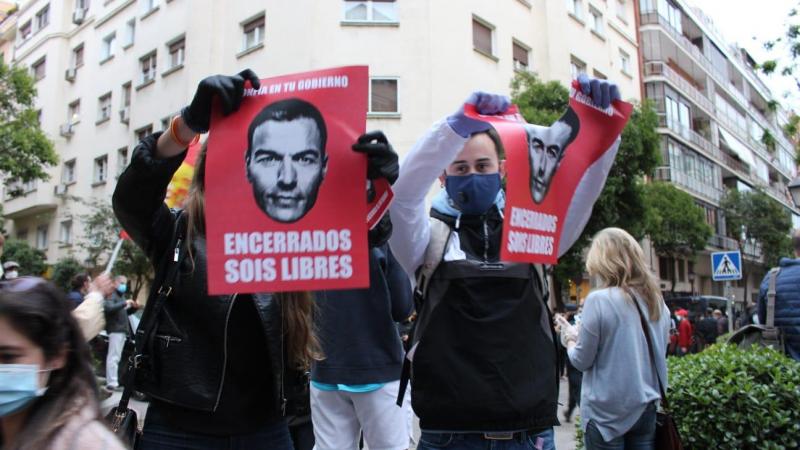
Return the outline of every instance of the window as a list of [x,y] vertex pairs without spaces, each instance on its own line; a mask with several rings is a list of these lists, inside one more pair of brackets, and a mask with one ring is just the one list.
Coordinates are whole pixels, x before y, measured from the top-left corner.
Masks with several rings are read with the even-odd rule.
[[473,37],[473,48],[478,51],[487,55],[492,56],[494,55],[493,35],[494,30],[493,26],[473,16],[472,25]]
[[63,245],[72,245],[72,220],[65,220],[60,223],[60,243]]
[[64,162],[62,173],[61,182],[64,184],[70,184],[76,182],[76,160],[72,158],[72,160]]
[[567,0],[567,10],[569,14],[580,20],[584,19],[583,18],[583,11],[582,0]]
[[117,177],[124,171],[128,164],[128,150],[126,146],[117,150]]
[[185,38],[180,38],[180,39],[168,45],[169,57],[169,69],[176,68],[183,66],[184,61],[185,49]]
[[37,82],[45,77],[45,66],[46,60],[44,56],[36,62],[31,67],[34,78]]
[[142,14],[145,15],[157,9],[158,7],[158,0],[141,0],[142,2]]
[[130,20],[126,23],[125,30],[125,39],[123,45],[124,49],[132,45],[133,45],[135,39],[136,23],[135,18]]
[[592,30],[595,34],[603,37],[605,33],[604,28],[603,16],[601,12],[594,8],[590,7],[591,22]]
[[263,44],[265,28],[265,16],[262,15],[247,22],[242,25],[243,35],[243,51],[251,49]]
[[114,32],[104,38],[101,45],[101,63],[106,61],[114,56],[114,50],[116,38],[116,33]]
[[344,0],[344,20],[351,22],[366,22],[389,23],[394,23],[398,22],[398,18],[396,4],[396,0],[369,0],[365,1],[351,0]]
[[370,82],[370,107],[369,111],[372,113],[398,113],[398,80],[395,78],[372,78]]
[[26,22],[21,26],[20,25],[19,31],[21,40],[24,41],[28,39],[32,34],[32,23],[30,20]]
[[512,43],[512,51],[513,65],[515,70],[525,71],[529,70],[529,48],[515,40]]
[[625,0],[617,0],[615,1],[616,7],[616,16],[622,21],[626,23],[627,23],[627,17],[626,4]]
[[125,83],[122,87],[122,107],[124,108],[130,106],[131,100],[131,82],[127,82],[129,83]]
[[36,240],[36,248],[42,250],[46,250],[48,246],[48,225],[44,224],[37,227]]
[[78,123],[80,120],[80,100],[76,100],[68,105],[68,120],[67,118],[68,123],[73,125]]
[[77,68],[81,67],[84,63],[84,46],[85,45],[81,44],[74,48],[72,54],[72,67]]
[[673,279],[674,271],[674,261],[672,258],[664,257],[659,257],[659,275],[662,280],[670,281]]
[[98,98],[98,115],[97,122],[102,122],[110,119],[112,110],[112,106],[111,104],[112,100],[112,96],[111,91],[102,96]]
[[37,31],[42,29],[49,24],[49,4],[48,4],[36,13],[35,17],[36,27]]
[[593,73],[594,78],[600,79],[607,80],[607,76],[605,75],[601,72],[595,69],[594,68]]
[[137,142],[142,140],[146,137],[152,134],[152,125],[148,125],[146,126],[141,128],[135,131],[135,135],[137,140]]
[[157,55],[155,51],[145,56],[140,59],[141,73],[141,84],[143,85],[154,80],[156,75],[156,67]]
[[168,117],[162,118],[160,123],[161,125],[161,130],[165,132],[168,130],[171,123],[171,120],[169,116]]
[[620,59],[620,63],[621,71],[626,74],[631,75],[630,59],[630,55],[624,51],[620,49],[619,53]]
[[685,260],[681,259],[677,259],[678,267],[678,271],[677,273],[679,282],[684,282],[686,277],[685,276]]
[[90,0],[76,0],[75,9],[77,10],[81,10],[85,11],[89,9],[90,4]]
[[27,242],[28,238],[28,230],[26,229],[21,229],[17,231],[16,235],[16,239],[18,240]]
[[108,158],[106,154],[100,157],[94,159],[94,168],[93,183],[98,184],[105,183],[107,179],[108,173]]
[[586,73],[587,69],[586,63],[575,57],[571,55],[570,68],[571,79],[577,79],[578,75],[582,73]]

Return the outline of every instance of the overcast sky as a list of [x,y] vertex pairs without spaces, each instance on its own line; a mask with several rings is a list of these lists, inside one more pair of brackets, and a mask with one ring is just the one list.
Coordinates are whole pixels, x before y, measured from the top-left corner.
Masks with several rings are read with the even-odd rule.
[[[798,7],[798,0],[687,0],[701,9],[713,20],[716,26],[726,40],[737,43],[748,51],[759,63],[767,59],[773,58],[779,55],[772,55],[763,48],[763,42],[781,36],[785,31],[789,11],[794,7]],[[800,112],[800,96],[794,83],[790,80],[778,75],[767,76],[760,76],[780,99],[785,91],[790,91],[793,95],[785,100],[786,105]]]

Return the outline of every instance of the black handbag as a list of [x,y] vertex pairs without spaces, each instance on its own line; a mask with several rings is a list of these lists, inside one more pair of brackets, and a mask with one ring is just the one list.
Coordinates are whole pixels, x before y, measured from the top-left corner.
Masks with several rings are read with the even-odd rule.
[[138,423],[138,416],[135,410],[129,408],[129,401],[134,392],[137,371],[142,369],[147,360],[146,350],[147,344],[156,330],[158,322],[157,318],[172,290],[179,271],[181,259],[182,225],[183,213],[181,212],[176,219],[172,246],[174,253],[163,256],[168,264],[166,273],[153,297],[148,302],[142,315],[142,319],[137,330],[133,355],[128,360],[128,368],[124,381],[124,389],[118,405],[112,408],[105,418],[113,433],[131,449],[136,449],[142,433]]
[[643,314],[633,293],[629,290],[628,292],[631,296],[640,318],[642,328],[647,342],[650,359],[657,376],[661,398],[661,409],[657,412],[656,423],[656,432],[654,445],[656,450],[683,450],[682,442],[677,427],[673,418],[669,412],[669,407],[667,397],[655,363],[655,356],[652,344],[652,340]]

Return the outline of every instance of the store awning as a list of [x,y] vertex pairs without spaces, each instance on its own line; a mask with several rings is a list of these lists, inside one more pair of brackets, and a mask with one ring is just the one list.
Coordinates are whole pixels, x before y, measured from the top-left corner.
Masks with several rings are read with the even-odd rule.
[[726,145],[737,154],[742,161],[751,167],[755,166],[754,156],[751,150],[743,143],[721,127],[718,127],[721,136]]

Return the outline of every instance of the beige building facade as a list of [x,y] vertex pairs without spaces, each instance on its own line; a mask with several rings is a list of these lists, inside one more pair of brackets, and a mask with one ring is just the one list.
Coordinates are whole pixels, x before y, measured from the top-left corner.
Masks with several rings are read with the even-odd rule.
[[169,0],[30,0],[19,5],[14,37],[1,43],[12,48],[14,62],[29,67],[36,78],[42,127],[54,142],[60,159],[48,182],[28,183],[21,197],[12,198],[3,192],[3,206],[11,238],[23,239],[46,252],[49,264],[66,255],[82,256],[76,244],[84,236],[80,218],[86,209],[69,197],[108,199],[140,136],[166,128],[169,119],[190,101],[197,83],[205,76],[251,68],[262,77],[337,66],[364,64],[370,66],[370,109],[366,128],[384,130],[400,154],[406,152],[431,123],[453,111],[473,89],[508,94],[516,70],[531,70],[545,80],[557,80],[565,84],[580,71],[617,81],[625,98],[639,98],[640,86],[635,27],[636,13],[632,0],[515,0],[446,2],[433,0],[361,1],[339,0],[255,1]]

